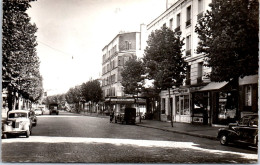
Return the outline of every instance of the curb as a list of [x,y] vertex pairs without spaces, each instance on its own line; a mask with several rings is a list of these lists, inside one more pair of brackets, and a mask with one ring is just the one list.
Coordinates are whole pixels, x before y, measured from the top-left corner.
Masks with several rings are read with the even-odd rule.
[[212,140],[218,140],[217,137],[212,136],[208,135],[204,135],[200,134],[192,133],[181,131],[176,130],[172,130],[164,129],[156,127],[144,125],[136,124],[136,126],[138,126],[143,127],[156,129],[164,131],[177,133],[182,134],[193,136],[197,137],[206,138]]

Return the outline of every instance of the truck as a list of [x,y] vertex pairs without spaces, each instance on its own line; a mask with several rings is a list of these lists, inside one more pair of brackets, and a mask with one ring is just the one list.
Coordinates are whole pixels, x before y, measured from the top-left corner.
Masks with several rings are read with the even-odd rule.
[[122,108],[115,116],[115,123],[130,124],[135,124],[136,118],[136,109],[134,108]]
[[59,114],[58,105],[59,104],[54,103],[53,104],[49,104],[49,113],[50,115],[54,114],[58,115]]

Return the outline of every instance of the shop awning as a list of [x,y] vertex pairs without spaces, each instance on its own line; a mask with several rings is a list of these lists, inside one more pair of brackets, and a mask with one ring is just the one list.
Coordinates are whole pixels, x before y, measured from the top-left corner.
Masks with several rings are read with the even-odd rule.
[[245,77],[241,79],[240,77],[239,79],[239,85],[255,84],[259,83],[258,82],[258,75],[253,75],[251,76],[245,76]]
[[211,82],[199,90],[200,91],[205,91],[216,90],[220,89],[229,83],[225,81],[223,82]]

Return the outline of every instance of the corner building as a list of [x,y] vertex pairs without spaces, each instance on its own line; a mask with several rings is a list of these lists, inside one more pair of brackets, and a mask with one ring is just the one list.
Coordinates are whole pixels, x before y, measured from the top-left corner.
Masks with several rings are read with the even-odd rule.
[[[167,0],[167,10],[147,25],[147,35],[151,34],[151,32],[161,28],[162,26],[166,26],[176,32],[181,32],[182,38],[184,38],[185,45],[183,47],[183,55],[188,65],[186,78],[181,87],[172,89],[169,97],[168,91],[161,91],[160,95],[161,101],[161,111],[160,120],[165,121],[170,120],[170,106],[173,106],[173,121],[177,122],[194,123],[207,124],[211,125],[218,124],[226,124],[230,122],[233,122],[246,114],[257,113],[257,100],[258,94],[256,86],[257,86],[258,75],[247,76],[244,78],[239,80],[240,87],[240,91],[235,91],[232,87],[232,83],[222,82],[221,83],[211,82],[206,76],[211,72],[211,68],[205,67],[204,65],[204,55],[196,53],[199,40],[198,35],[194,30],[198,20],[202,17],[206,10],[210,10],[209,4],[211,3],[211,0]],[[240,97],[238,101],[238,92],[240,92]]]
[[103,55],[102,60],[102,78],[101,76],[102,84],[103,96],[105,99],[105,109],[109,111],[114,110],[116,113],[126,106],[137,107],[136,103],[138,103],[138,111],[144,113],[145,109],[145,100],[141,99],[137,99],[131,96],[125,95],[121,82],[122,80],[121,73],[127,61],[135,56],[140,56],[141,50],[141,32],[128,32],[126,33],[121,33],[115,36],[110,43],[107,44],[102,50]]

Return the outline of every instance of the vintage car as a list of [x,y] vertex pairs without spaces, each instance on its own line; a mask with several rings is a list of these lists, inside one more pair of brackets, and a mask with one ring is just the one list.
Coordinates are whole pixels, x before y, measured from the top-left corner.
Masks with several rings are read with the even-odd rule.
[[27,138],[31,135],[32,129],[32,121],[30,117],[30,111],[24,110],[11,110],[13,111],[9,111],[7,115],[7,119],[4,122],[2,126],[2,134],[3,138],[8,138],[9,135],[23,135],[27,137]]
[[35,114],[36,115],[43,115],[43,110],[41,109],[36,109],[34,110]]
[[220,144],[225,145],[226,145],[229,143],[233,143],[238,142],[245,143],[251,145],[257,146],[258,142],[258,115],[249,115],[242,117],[240,121],[236,123],[230,123],[228,127],[226,128],[221,128],[219,129],[217,138],[220,140]]
[[135,124],[136,116],[136,109],[134,108],[124,108],[120,110],[120,112],[115,115],[115,123],[130,124]]

